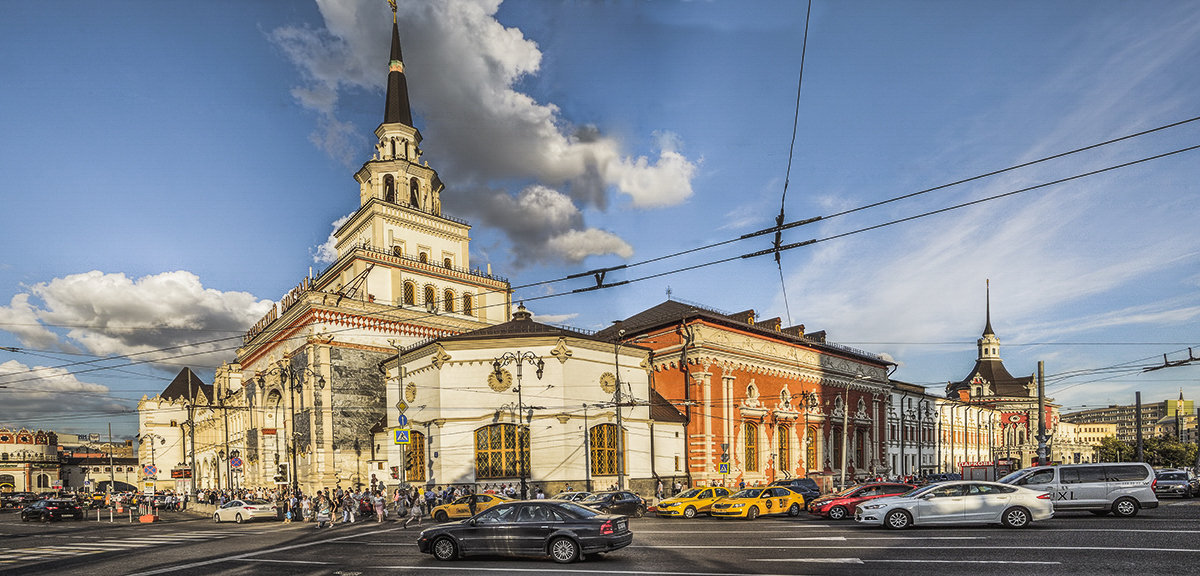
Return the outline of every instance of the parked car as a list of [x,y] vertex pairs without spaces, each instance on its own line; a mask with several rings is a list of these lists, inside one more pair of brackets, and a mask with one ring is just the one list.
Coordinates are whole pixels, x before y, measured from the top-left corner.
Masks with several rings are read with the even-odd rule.
[[730,491],[723,487],[699,487],[686,490],[673,497],[662,500],[653,509],[659,517],[675,517],[692,518],[699,514],[706,514],[710,513],[712,505],[721,499],[730,495]]
[[646,501],[633,492],[623,490],[594,493],[579,503],[607,513],[625,514],[640,518],[645,514],[647,507]]
[[899,483],[871,483],[849,488],[837,493],[821,497],[809,504],[808,508],[811,514],[835,520],[840,520],[853,517],[855,509],[861,503],[882,497],[897,496],[918,488],[914,485]]
[[790,516],[798,516],[805,506],[804,497],[791,489],[780,486],[767,486],[769,487],[748,488],[738,492],[713,504],[710,515],[714,517],[741,517],[751,521],[762,515],[777,515],[786,514]]
[[991,524],[998,523],[1011,528],[1027,527],[1031,522],[1049,519],[1055,512],[1049,493],[1012,485],[980,481],[948,481],[923,487],[903,495],[880,498],[858,505],[854,519],[861,524],[885,526],[896,530],[913,526],[951,524]]
[[810,478],[794,478],[785,480],[777,480],[770,483],[769,486],[782,486],[790,488],[804,496],[806,503],[810,503],[820,497],[821,491],[816,482]]
[[469,494],[460,497],[451,502],[432,508],[431,516],[435,522],[445,522],[451,519],[461,519],[473,516],[471,508],[471,500],[475,501],[475,514],[503,502],[511,500],[503,496],[488,494]]
[[1154,492],[1156,496],[1163,495],[1169,495],[1178,496],[1184,498],[1190,498],[1196,495],[1195,487],[1196,483],[1196,478],[1195,474],[1187,470],[1171,470],[1167,471],[1161,471],[1156,474],[1156,481],[1154,484]]
[[587,556],[614,551],[630,544],[633,538],[626,516],[602,513],[596,510],[573,502],[556,500],[526,500],[504,502],[468,519],[442,524],[422,531],[417,540],[419,552],[432,554],[438,560],[450,560],[471,555],[550,556],[555,562],[570,563]]
[[1110,513],[1124,517],[1134,516],[1142,508],[1156,508],[1159,504],[1154,492],[1155,475],[1150,465],[1143,463],[1099,463],[1092,464],[1038,466],[1019,470],[1001,478],[999,482],[1051,493],[1056,511],[1085,510],[1101,516]]
[[65,518],[72,518],[76,520],[82,520],[84,515],[83,511],[74,500],[62,499],[41,499],[23,508],[20,512],[22,522],[33,520],[48,521],[61,520]]
[[0,508],[23,508],[40,499],[36,495],[30,492],[14,492],[0,495]]
[[254,499],[245,499],[243,500],[233,500],[223,505],[214,512],[213,521],[217,523],[225,521],[231,521],[241,523],[259,518],[277,519],[277,512],[275,504],[266,500]]
[[591,496],[592,492],[580,491],[572,491],[568,492],[561,492],[553,497],[553,499],[571,501],[576,502],[580,502]]

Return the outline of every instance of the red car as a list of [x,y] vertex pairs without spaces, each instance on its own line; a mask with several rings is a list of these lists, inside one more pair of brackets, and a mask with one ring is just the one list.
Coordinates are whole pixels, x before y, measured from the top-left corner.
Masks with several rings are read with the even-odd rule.
[[811,502],[808,507],[810,514],[825,517],[834,520],[841,520],[853,516],[856,506],[863,502],[877,498],[900,495],[916,488],[913,484],[877,482],[851,487],[840,492],[820,497]]

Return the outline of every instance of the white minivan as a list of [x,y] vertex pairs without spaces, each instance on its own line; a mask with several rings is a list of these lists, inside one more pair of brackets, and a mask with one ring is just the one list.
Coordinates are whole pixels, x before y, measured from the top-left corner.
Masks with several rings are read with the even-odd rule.
[[1118,516],[1127,517],[1136,515],[1141,508],[1157,508],[1158,502],[1154,492],[1155,473],[1150,465],[1143,463],[1098,463],[1088,464],[1037,466],[1019,470],[1001,478],[998,482],[1047,491],[1051,495],[1056,511],[1089,511],[1098,515],[1104,515],[1110,512]]

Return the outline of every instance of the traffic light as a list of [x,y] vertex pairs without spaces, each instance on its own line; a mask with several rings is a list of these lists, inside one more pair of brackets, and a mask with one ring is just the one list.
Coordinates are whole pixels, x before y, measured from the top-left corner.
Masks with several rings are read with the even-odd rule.
[[391,478],[394,479],[399,479],[399,467],[397,466],[392,466],[390,467],[391,473]]
[[277,483],[285,483],[289,480],[288,469],[288,465],[285,463],[280,463],[277,467],[277,473],[274,479]]

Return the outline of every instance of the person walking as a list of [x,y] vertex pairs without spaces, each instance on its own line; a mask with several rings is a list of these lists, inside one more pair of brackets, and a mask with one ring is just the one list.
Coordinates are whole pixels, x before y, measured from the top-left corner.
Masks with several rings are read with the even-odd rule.
[[377,523],[382,523],[386,514],[385,505],[385,501],[382,495],[378,492],[376,492],[372,501],[377,519]]
[[316,508],[316,514],[317,528],[332,527],[332,502],[323,494],[318,496],[315,504]]
[[402,526],[402,529],[407,529],[408,525],[415,521],[418,527],[420,526],[422,517],[422,507],[415,497],[409,506],[409,516]]

